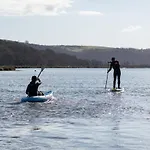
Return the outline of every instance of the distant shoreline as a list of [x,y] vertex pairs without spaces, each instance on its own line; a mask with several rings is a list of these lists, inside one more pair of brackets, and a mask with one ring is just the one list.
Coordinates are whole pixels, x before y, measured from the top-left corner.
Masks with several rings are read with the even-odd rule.
[[[108,65],[103,65],[105,66],[92,67],[86,66],[88,67],[82,66],[16,66],[16,68],[42,68],[40,67],[49,68],[108,68]],[[138,65],[124,66],[124,65],[120,67],[122,68],[150,68],[150,66],[144,65]]]
[[0,71],[15,71],[16,69],[16,67],[10,66],[0,66]]
[[[42,68],[39,66],[14,66],[16,67],[12,66],[0,66],[0,71],[16,71],[17,68]],[[108,66],[106,67],[107,66],[97,67],[83,67],[79,66],[79,67],[65,66],[58,66],[50,67],[48,66],[43,68],[108,68]],[[137,68],[141,69],[139,68],[150,68],[150,66],[122,66],[121,69],[126,68],[135,68],[135,69]]]

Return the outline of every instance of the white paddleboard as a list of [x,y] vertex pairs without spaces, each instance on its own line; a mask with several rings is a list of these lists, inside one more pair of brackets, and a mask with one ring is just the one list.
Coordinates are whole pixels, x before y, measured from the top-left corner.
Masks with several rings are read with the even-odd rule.
[[114,89],[110,89],[111,92],[123,92],[125,90],[121,88],[121,89],[116,88]]

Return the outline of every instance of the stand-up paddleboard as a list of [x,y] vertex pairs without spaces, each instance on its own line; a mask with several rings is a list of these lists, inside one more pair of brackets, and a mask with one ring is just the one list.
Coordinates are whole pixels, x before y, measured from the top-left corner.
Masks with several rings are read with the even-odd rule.
[[122,88],[118,89],[120,88],[114,88],[109,90],[112,92],[123,92],[125,90]]

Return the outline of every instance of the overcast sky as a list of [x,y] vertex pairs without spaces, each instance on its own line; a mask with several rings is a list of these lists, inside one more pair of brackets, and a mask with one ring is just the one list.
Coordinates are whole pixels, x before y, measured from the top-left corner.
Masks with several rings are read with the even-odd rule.
[[87,45],[102,46],[123,47],[146,48],[150,48],[150,21],[149,17],[150,13],[150,0],[0,0],[0,38],[18,41],[25,41],[27,40],[31,43],[43,44],[52,45]]

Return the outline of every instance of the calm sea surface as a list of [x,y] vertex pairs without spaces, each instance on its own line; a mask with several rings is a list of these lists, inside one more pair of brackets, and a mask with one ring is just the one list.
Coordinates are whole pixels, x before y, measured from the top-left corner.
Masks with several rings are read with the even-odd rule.
[[[0,72],[0,94],[1,92],[0,101],[0,149],[3,150],[149,150],[150,148],[150,69],[122,69],[121,85],[124,89],[124,92],[118,93],[113,93],[104,89],[106,80],[106,69],[45,69],[41,75],[42,84],[38,90],[44,91],[53,90],[55,99],[52,103],[26,103],[16,104],[25,94],[26,87],[29,82],[32,75],[38,75],[41,69],[17,69],[17,71],[4,72]],[[107,86],[109,90],[112,86],[112,72],[110,72]]]

